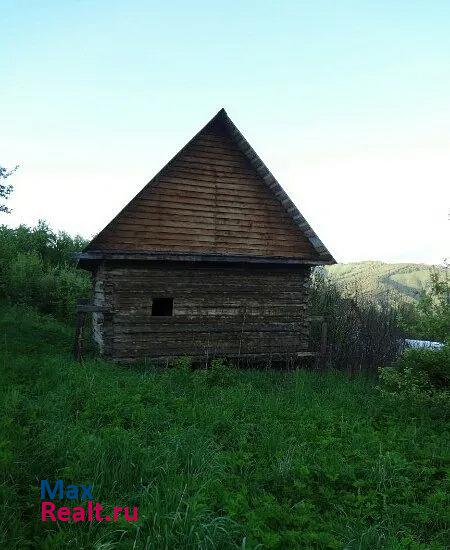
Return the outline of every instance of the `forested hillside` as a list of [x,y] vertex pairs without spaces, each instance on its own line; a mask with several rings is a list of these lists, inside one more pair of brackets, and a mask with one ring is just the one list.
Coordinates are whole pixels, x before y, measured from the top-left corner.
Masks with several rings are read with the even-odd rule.
[[391,299],[405,299],[414,301],[418,299],[422,290],[430,283],[430,274],[434,269],[444,273],[445,268],[441,266],[435,266],[423,264],[403,263],[393,264],[376,261],[365,261],[363,262],[345,263],[329,266],[325,268],[328,274],[351,294],[359,293],[360,294],[374,296],[378,298],[387,297]]

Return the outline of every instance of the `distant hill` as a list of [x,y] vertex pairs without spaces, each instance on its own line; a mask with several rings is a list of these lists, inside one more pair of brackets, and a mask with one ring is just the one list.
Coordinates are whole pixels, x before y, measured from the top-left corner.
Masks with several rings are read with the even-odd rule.
[[420,293],[427,285],[430,279],[430,272],[436,269],[444,271],[444,267],[421,264],[412,264],[406,263],[392,264],[374,261],[339,264],[326,267],[326,272],[343,286],[350,295],[357,293],[372,295],[378,298],[388,297],[392,299],[400,299],[415,300],[419,297]]

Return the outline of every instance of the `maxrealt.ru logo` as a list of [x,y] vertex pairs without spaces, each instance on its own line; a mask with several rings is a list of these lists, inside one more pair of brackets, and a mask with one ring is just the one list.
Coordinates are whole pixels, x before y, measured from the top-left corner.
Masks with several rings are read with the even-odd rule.
[[[59,479],[53,485],[47,480],[41,480],[41,488],[40,492],[41,504],[41,517],[42,521],[81,522],[86,521],[91,522],[95,521],[100,522],[116,522],[122,517],[127,521],[138,521],[138,509],[135,505],[131,514],[128,506],[123,507],[113,506],[112,513],[103,515],[104,508],[100,503],[94,502],[93,489],[93,485],[69,485],[65,486],[63,481]],[[51,501],[64,499],[78,501],[87,501],[84,506],[78,505],[72,507],[66,506],[58,506]]]

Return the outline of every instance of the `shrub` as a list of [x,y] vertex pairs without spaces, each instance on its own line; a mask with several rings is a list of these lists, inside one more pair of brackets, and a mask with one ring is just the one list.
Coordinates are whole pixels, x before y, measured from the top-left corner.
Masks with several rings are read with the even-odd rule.
[[428,403],[443,404],[447,402],[450,397],[450,346],[446,345],[441,349],[409,349],[391,366],[380,369],[381,392],[417,403]]
[[0,298],[5,298],[15,304],[32,306],[44,313],[49,313],[61,319],[68,319],[74,314],[76,299],[89,296],[90,280],[87,273],[76,268],[73,253],[82,249],[84,242],[79,236],[73,238],[62,232],[54,234],[43,221],[34,228],[23,226],[14,229],[0,225]]
[[[322,360],[325,364],[339,370],[346,370],[352,373],[363,370],[376,372],[379,365],[389,363],[398,357],[401,350],[400,311],[396,306],[391,305],[388,301],[378,302],[372,297],[361,293],[356,290],[339,285],[318,269],[313,273],[311,293],[311,315],[323,316],[328,325],[326,357]],[[317,324],[313,324],[311,333],[313,349],[318,350],[320,346],[320,335]]]
[[438,271],[432,271],[429,286],[423,291],[416,307],[415,315],[407,327],[408,331],[416,338],[428,339],[441,341],[446,339],[450,333],[450,280],[448,274],[448,266],[447,264],[445,273]]
[[176,358],[173,362],[171,366],[178,369],[187,370],[191,369],[193,365],[193,358],[189,356],[181,356]]
[[222,358],[214,358],[206,369],[200,369],[195,372],[196,381],[209,387],[219,386],[220,387],[227,387],[233,382],[235,375],[235,370],[233,364]]

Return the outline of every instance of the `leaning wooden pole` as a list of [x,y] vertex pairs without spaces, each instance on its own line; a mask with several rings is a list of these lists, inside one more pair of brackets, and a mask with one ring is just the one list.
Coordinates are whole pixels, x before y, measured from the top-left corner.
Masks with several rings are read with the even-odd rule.
[[83,350],[83,333],[86,313],[83,311],[77,310],[77,316],[75,334],[75,339],[73,352],[75,361],[81,362],[82,358]]
[[322,368],[325,369],[328,367],[327,354],[328,327],[327,321],[323,320],[321,327],[320,348],[320,359],[322,363]]

